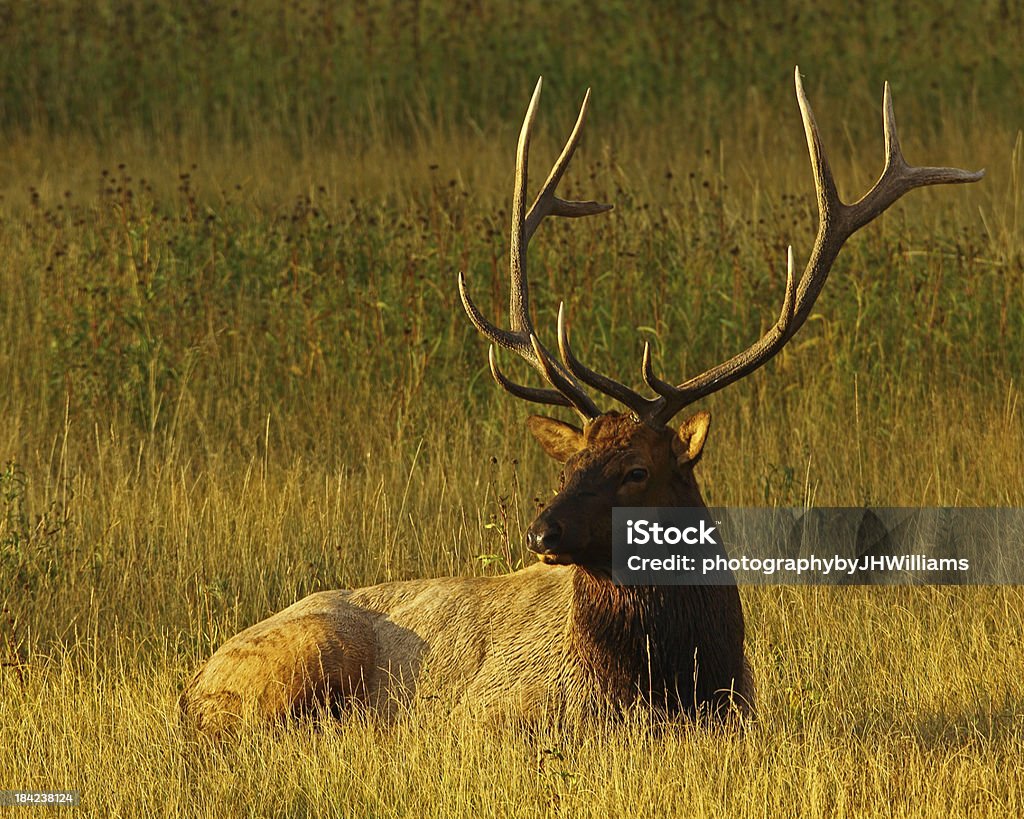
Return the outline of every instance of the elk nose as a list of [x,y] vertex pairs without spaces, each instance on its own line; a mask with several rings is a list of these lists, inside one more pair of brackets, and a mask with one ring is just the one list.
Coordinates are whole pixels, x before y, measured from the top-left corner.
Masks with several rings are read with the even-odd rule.
[[558,553],[563,532],[562,525],[555,521],[539,519],[532,524],[527,533],[527,546],[532,552],[540,554]]

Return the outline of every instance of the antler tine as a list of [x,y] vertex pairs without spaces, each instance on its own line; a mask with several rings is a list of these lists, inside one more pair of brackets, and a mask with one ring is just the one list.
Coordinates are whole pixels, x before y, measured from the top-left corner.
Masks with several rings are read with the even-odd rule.
[[517,150],[511,219],[510,254],[510,296],[509,319],[512,330],[519,333],[532,331],[532,324],[529,312],[528,282],[526,276],[525,259],[529,238],[525,233],[525,203],[527,194],[529,150],[533,126],[542,88],[542,76],[538,81],[526,112],[517,145]]
[[553,389],[527,387],[510,381],[497,366],[493,350],[489,353],[492,375],[502,387],[518,397],[540,403],[572,407],[586,420],[601,414],[597,406],[582,388],[572,373],[557,362],[536,336],[530,316],[528,279],[526,272],[526,255],[529,242],[540,223],[547,216],[582,217],[610,210],[612,206],[590,201],[567,201],[556,196],[555,191],[576,149],[588,108],[590,92],[585,95],[574,128],[528,213],[525,208],[528,179],[529,148],[543,81],[539,79],[527,110],[518,140],[511,220],[509,330],[503,329],[488,321],[469,296],[463,275],[459,273],[459,292],[467,313],[478,330],[494,344],[513,350],[544,376]]
[[555,191],[576,149],[588,109],[591,89],[587,88],[575,125],[560,155],[553,166],[545,183],[532,204],[524,224],[524,241],[528,242],[544,217],[550,215],[572,218],[594,215],[611,210],[613,206],[593,201],[569,201],[556,197]]
[[609,396],[623,404],[638,414],[645,410],[653,401],[645,398],[628,387],[583,365],[575,356],[570,347],[566,323],[564,303],[560,303],[558,315],[558,337],[559,349],[563,364],[570,373],[585,384]]
[[566,397],[556,390],[530,387],[517,384],[506,377],[497,364],[494,345],[490,345],[488,352],[488,358],[490,370],[495,381],[504,389],[515,397],[537,403],[569,407],[573,405]]
[[645,348],[644,379],[659,395],[639,416],[652,425],[664,425],[684,407],[719,390],[763,366],[793,337],[807,319],[827,279],[833,263],[847,238],[878,216],[911,189],[931,185],[976,182],[984,176],[984,171],[973,172],[947,167],[914,167],[906,163],[899,145],[889,84],[885,84],[883,104],[883,122],[886,156],[885,166],[878,180],[864,196],[852,204],[843,203],[838,194],[811,108],[806,96],[797,66],[795,73],[795,88],[807,140],[819,211],[819,224],[814,245],[805,269],[798,282],[794,285],[792,247],[788,250],[787,284],[783,307],[778,320],[755,344],[727,361],[674,387],[654,377],[650,365],[649,349]]
[[458,289],[464,307],[472,323],[486,338],[494,343],[523,354],[521,347],[521,339],[519,334],[504,330],[491,323],[482,313],[469,296],[463,272],[458,273]]

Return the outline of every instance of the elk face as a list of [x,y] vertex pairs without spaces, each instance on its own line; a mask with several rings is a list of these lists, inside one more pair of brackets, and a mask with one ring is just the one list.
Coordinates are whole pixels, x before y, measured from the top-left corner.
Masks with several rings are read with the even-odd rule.
[[631,415],[609,412],[587,423],[583,429],[547,417],[531,416],[528,422],[531,432],[550,456],[564,464],[560,490],[529,527],[526,536],[527,547],[547,564],[576,564],[599,570],[610,569],[612,557],[612,509],[617,506],[704,506],[693,472],[702,452],[711,418],[707,412],[697,413],[675,430],[647,425]]

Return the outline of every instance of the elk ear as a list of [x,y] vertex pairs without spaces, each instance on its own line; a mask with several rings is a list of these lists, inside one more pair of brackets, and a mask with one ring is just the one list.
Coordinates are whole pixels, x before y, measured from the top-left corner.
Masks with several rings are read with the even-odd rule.
[[710,423],[710,413],[706,411],[700,411],[682,423],[672,443],[674,453],[680,466],[695,464],[701,456],[708,432]]
[[530,431],[548,454],[558,462],[563,463],[584,447],[584,438],[582,430],[570,424],[554,419],[542,416],[532,415],[527,420],[527,424]]

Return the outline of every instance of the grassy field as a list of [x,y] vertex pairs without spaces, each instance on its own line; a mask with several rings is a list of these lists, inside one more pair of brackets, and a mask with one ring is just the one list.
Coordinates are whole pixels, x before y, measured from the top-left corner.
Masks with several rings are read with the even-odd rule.
[[743,589],[761,720],[744,735],[634,721],[584,733],[511,732],[414,712],[391,727],[356,721],[336,728],[257,732],[223,748],[200,745],[179,728],[175,702],[185,680],[225,637],[314,590],[446,574],[497,574],[523,565],[522,532],[556,475],[521,423],[531,409],[499,391],[486,372],[486,346],[463,315],[454,282],[461,269],[483,307],[504,314],[509,199],[516,132],[537,75],[546,76],[534,176],[542,176],[588,85],[595,89],[589,129],[566,182],[568,193],[615,203],[611,215],[541,228],[531,257],[537,325],[553,339],[558,300],[570,307],[576,347],[589,362],[637,386],[643,339],[652,341],[660,371],[678,380],[746,347],[775,316],[784,288],[786,244],[805,260],[818,218],[790,74],[799,62],[844,196],[860,196],[881,168],[880,88],[889,79],[909,161],[988,169],[981,185],[916,192],[848,243],[812,318],[784,353],[756,375],[705,402],[715,421],[700,473],[711,504],[1024,505],[1024,52],[1024,15],[1011,3],[773,4],[772,10],[697,2],[684,14],[667,4],[502,4],[435,0],[355,6],[146,2],[13,4],[0,8],[0,256],[0,788],[79,788],[90,815],[621,816],[1024,815],[1024,594],[1019,588]]

